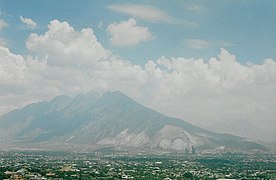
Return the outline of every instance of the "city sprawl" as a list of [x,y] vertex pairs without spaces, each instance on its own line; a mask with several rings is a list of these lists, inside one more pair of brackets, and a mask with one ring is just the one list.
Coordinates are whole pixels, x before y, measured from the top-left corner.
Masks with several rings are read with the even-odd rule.
[[230,152],[211,154],[212,153],[198,154],[187,154],[157,153],[153,154],[141,153],[119,152],[110,152],[100,151],[88,153],[47,152],[41,151],[14,151],[10,152],[0,152],[0,179],[18,179],[43,180],[79,179],[83,180],[90,179],[160,179],[164,180],[175,179],[276,179],[276,159],[274,154],[263,153],[257,154],[232,153]]

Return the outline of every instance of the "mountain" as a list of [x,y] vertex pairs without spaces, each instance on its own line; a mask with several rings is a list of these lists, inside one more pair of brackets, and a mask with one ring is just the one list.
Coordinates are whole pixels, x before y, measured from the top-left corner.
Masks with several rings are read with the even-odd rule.
[[272,142],[273,142],[274,136],[270,133],[262,129],[251,122],[244,120],[238,120],[234,121],[223,121],[216,123],[213,124],[206,129],[217,132],[222,132],[226,133],[233,134],[244,137],[261,141]]
[[32,148],[45,149],[58,149],[62,150],[69,149],[90,149],[104,147],[108,147],[138,149],[183,151],[185,148],[195,146],[198,150],[222,148],[222,146],[236,150],[267,150],[267,148],[254,142],[251,142],[241,137],[225,134],[221,134],[208,131],[181,120],[163,115],[136,102],[121,92],[115,91],[102,94],[92,92],[87,94],[82,94],[74,98],[63,96],[59,96],[48,102],[41,102],[32,104],[27,106],[22,109],[12,111],[0,117],[0,147],[17,148],[23,148],[28,149]]

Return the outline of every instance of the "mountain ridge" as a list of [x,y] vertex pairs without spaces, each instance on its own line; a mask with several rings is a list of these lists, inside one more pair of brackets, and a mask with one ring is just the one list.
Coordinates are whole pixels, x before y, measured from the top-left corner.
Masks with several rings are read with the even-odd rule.
[[262,150],[267,150],[267,148],[254,142],[249,142],[244,138],[227,134],[221,134],[213,132],[200,128],[180,119],[170,117],[148,108],[138,103],[124,94],[118,91],[109,91],[102,94],[92,92],[85,94],[81,94],[73,98],[62,95],[56,97],[48,102],[41,102],[25,106],[23,109],[12,111],[4,115],[0,116],[0,123],[1,137],[0,142],[4,142],[12,144],[16,146],[19,144],[35,146],[41,144],[68,144],[90,147],[100,147],[107,146],[129,148],[144,148],[183,151],[187,147],[195,146],[199,149],[215,149],[223,146],[232,149],[249,150],[253,149]]

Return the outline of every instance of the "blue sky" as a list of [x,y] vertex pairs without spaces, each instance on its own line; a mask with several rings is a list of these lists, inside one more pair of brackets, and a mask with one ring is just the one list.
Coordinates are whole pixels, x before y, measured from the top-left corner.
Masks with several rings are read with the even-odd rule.
[[[66,0],[52,1],[16,0],[12,1],[6,0],[0,0],[0,6],[1,14],[0,18],[7,22],[8,26],[0,31],[0,37],[5,39],[8,47],[15,53],[26,54],[28,53],[25,46],[25,41],[31,32],[41,34],[47,31],[47,25],[52,20],[66,21],[77,30],[87,27],[92,28],[99,41],[105,48],[110,50],[124,59],[132,61],[133,63],[142,65],[150,59],[157,60],[160,56],[173,57],[191,57],[207,59],[219,53],[221,46],[237,56],[239,62],[243,63],[247,62],[260,63],[267,58],[275,59],[276,55],[276,5],[275,1],[262,1],[258,0],[242,1],[176,1],[131,1],[131,3],[126,1],[82,1]],[[155,38],[129,46],[116,46],[109,41],[110,36],[106,29],[111,23],[130,20],[130,17],[134,19],[138,26],[143,26],[147,28]],[[150,6],[167,14],[171,19],[167,20],[153,21],[126,13],[112,10],[111,5],[121,5],[130,4]],[[37,25],[35,29],[26,28],[20,20],[20,16],[32,19]],[[195,47],[190,44],[188,43],[196,43]],[[97,27],[101,21],[102,27]],[[176,20],[178,23],[170,22]]]

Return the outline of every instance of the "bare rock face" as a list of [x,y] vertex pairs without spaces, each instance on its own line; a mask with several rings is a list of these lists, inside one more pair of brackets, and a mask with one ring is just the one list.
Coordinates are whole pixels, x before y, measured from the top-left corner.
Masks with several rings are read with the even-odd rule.
[[191,135],[180,127],[169,125],[165,125],[162,129],[158,131],[154,138],[153,143],[156,146],[154,147],[159,147],[163,149],[183,150],[188,147],[190,148],[198,144],[194,139],[192,135]]
[[115,137],[108,137],[97,142],[98,145],[122,146],[129,147],[141,147],[147,145],[151,147],[152,148],[160,148],[166,150],[179,150],[177,151],[185,150],[185,148],[190,148],[193,146],[195,146],[199,144],[194,140],[192,135],[191,135],[180,127],[169,125],[165,125],[162,129],[158,131],[152,139],[149,138],[144,131],[138,134],[128,132],[128,129],[126,129],[121,132]]
[[115,137],[108,137],[97,142],[98,145],[106,145],[117,146],[134,147],[141,147],[151,142],[149,138],[145,133],[144,131],[138,134],[132,133],[128,133],[128,129],[126,129],[121,132]]

